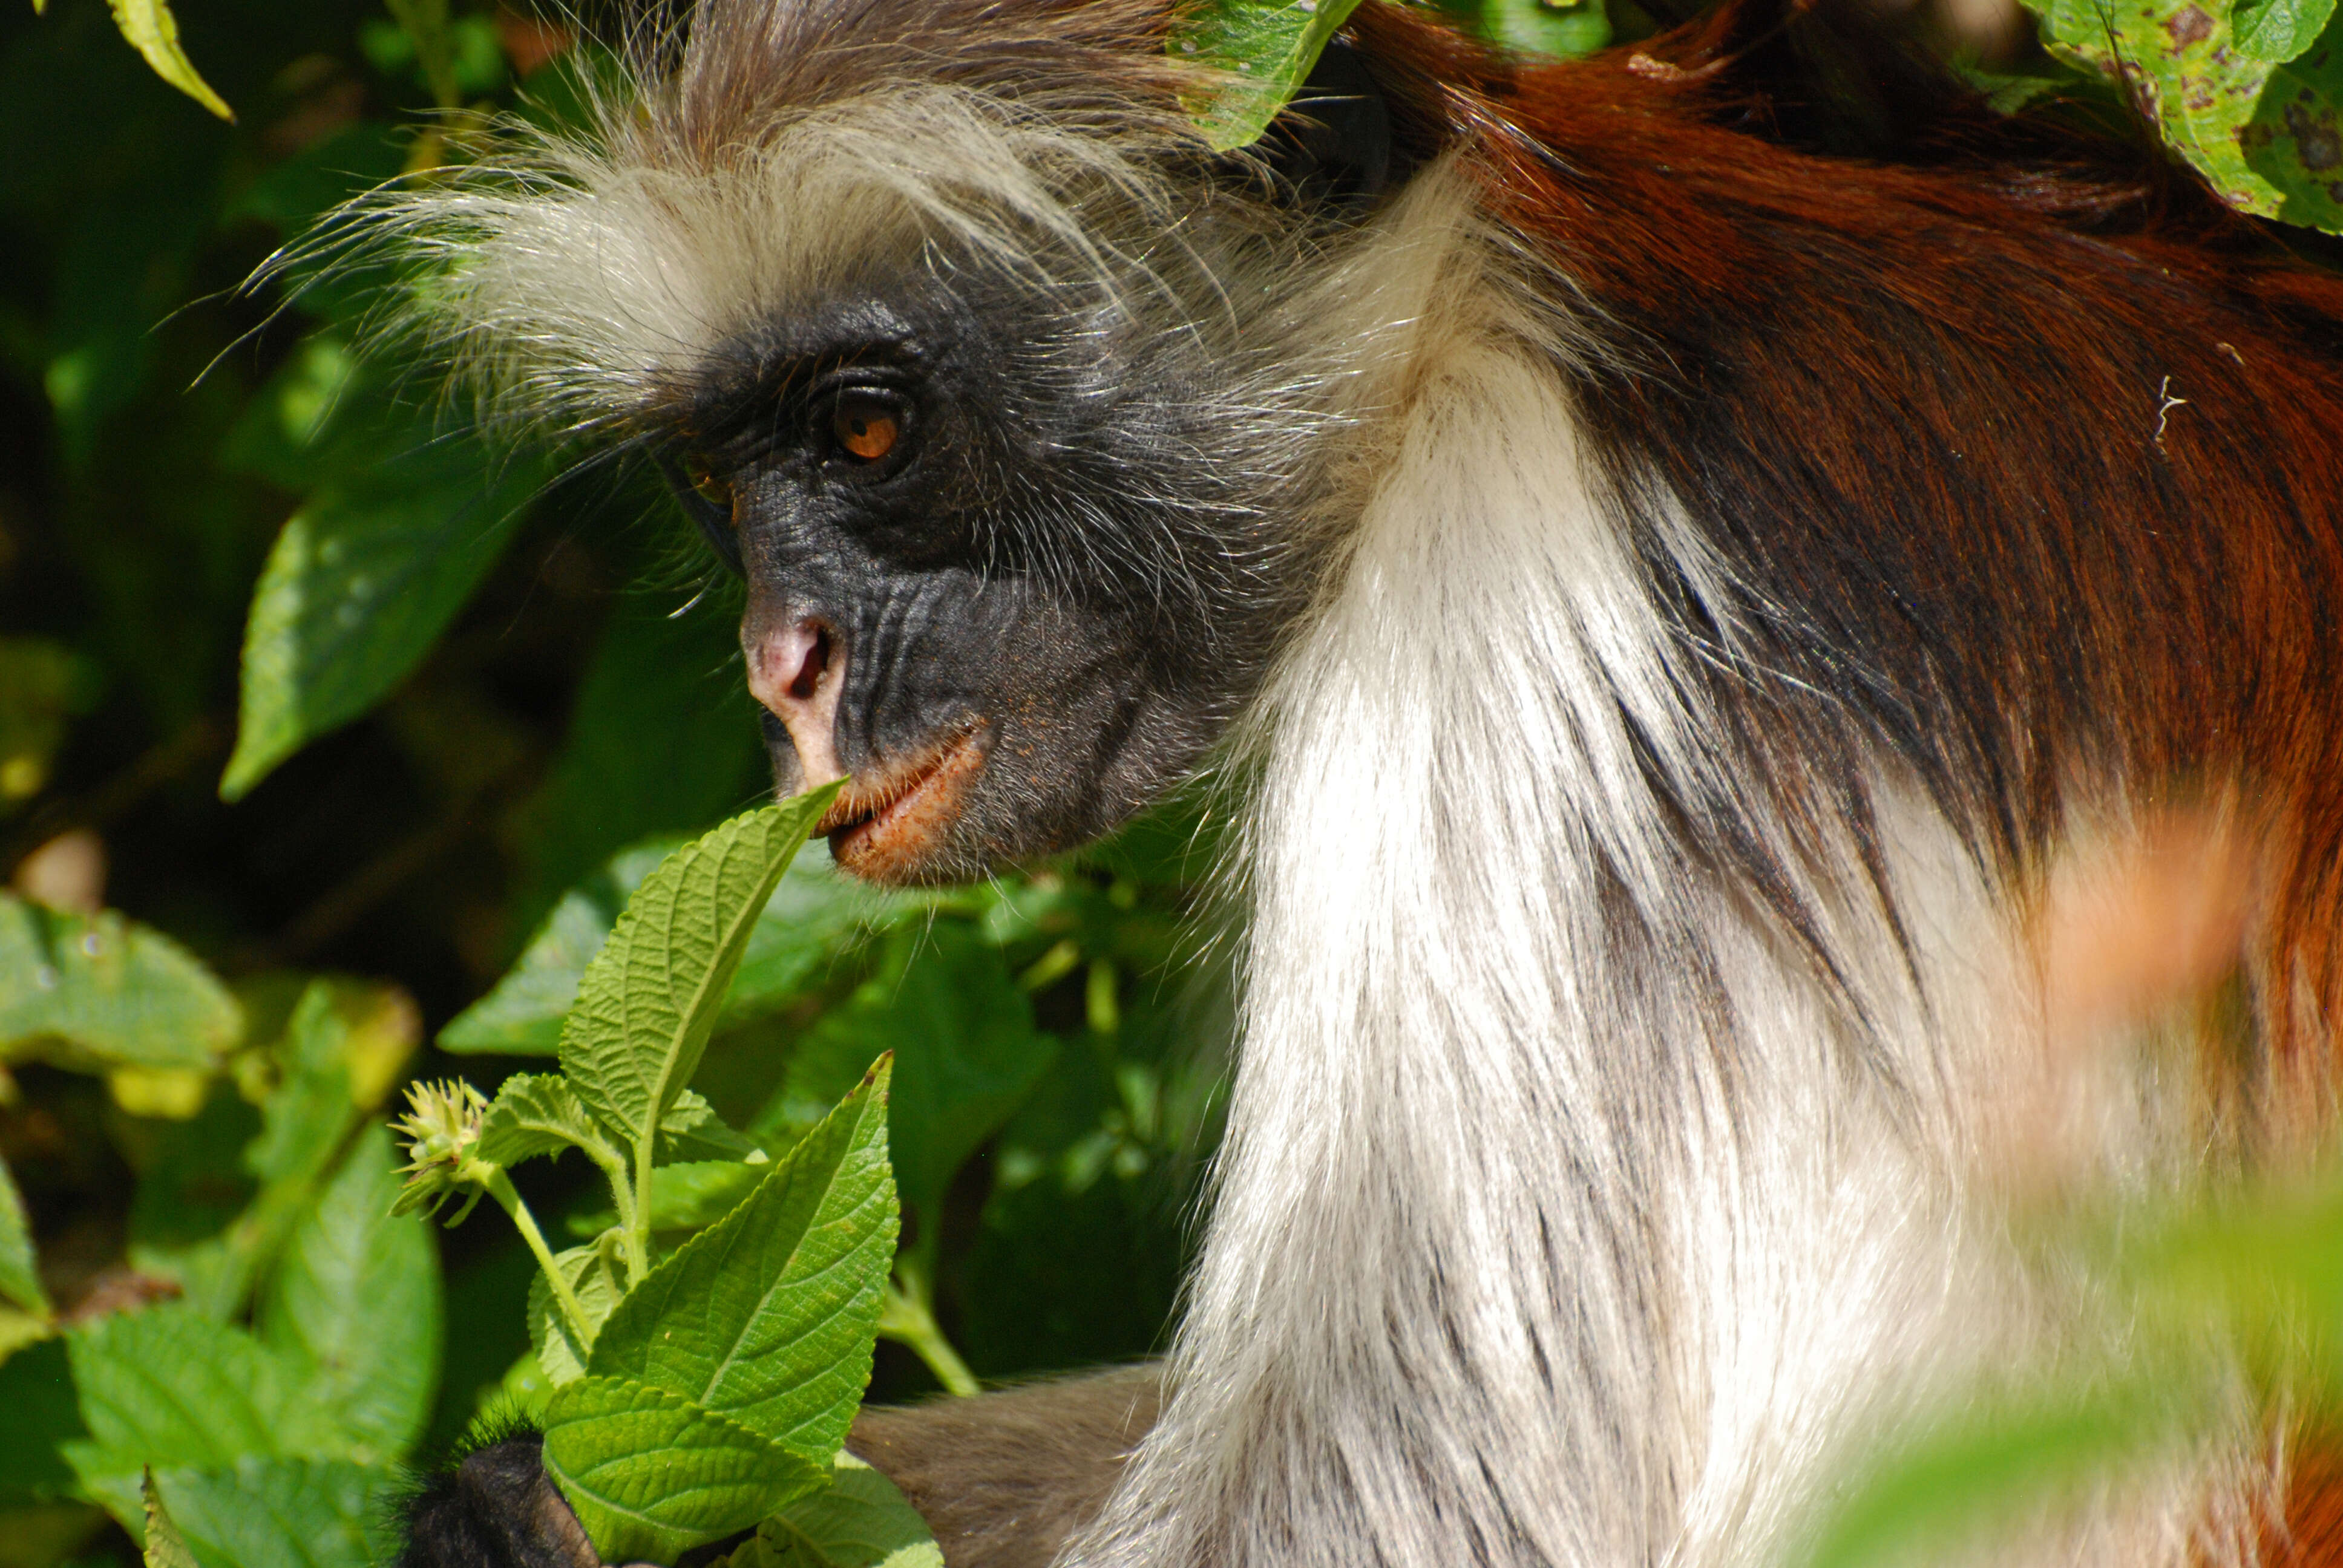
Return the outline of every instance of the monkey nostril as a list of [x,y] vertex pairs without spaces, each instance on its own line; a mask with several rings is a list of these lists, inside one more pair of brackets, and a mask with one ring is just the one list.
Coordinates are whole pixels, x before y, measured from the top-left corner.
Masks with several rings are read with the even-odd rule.
[[809,700],[817,692],[821,677],[828,669],[830,652],[830,637],[827,628],[817,628],[813,638],[804,654],[798,670],[786,689],[789,697],[800,701]]

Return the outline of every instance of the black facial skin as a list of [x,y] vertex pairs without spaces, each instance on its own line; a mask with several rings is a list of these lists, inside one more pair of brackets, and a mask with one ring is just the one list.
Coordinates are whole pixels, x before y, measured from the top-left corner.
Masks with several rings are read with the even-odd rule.
[[[830,301],[770,324],[702,366],[681,415],[689,454],[669,465],[688,508],[749,583],[749,642],[770,626],[818,623],[844,669],[832,740],[853,790],[886,792],[949,743],[971,735],[978,751],[910,820],[890,825],[888,852],[855,854],[850,831],[832,833],[841,865],[880,880],[919,883],[977,878],[1002,860],[1063,849],[1111,829],[1185,773],[1260,680],[1275,627],[1292,608],[1260,537],[1259,508],[1215,473],[1245,440],[1172,354],[1139,366],[1120,315],[1108,306],[1073,313],[1030,283],[982,286],[922,270],[888,294]],[[891,419],[896,437],[884,457],[860,457],[841,442],[840,404],[850,417]],[[786,729],[769,714],[766,731],[781,791],[797,789],[805,775]]]

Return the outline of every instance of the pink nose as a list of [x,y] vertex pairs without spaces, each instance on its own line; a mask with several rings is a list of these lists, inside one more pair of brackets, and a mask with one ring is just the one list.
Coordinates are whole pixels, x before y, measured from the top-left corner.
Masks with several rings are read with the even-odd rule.
[[800,789],[812,789],[847,776],[837,757],[835,736],[837,706],[845,671],[846,652],[824,622],[806,618],[751,631],[745,648],[750,691],[786,727],[803,769]]

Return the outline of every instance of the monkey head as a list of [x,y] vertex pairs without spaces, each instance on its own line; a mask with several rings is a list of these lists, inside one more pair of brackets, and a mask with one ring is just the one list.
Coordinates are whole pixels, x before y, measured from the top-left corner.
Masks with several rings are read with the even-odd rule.
[[1170,8],[1155,0],[1051,0],[1011,9],[982,0],[706,0],[679,43],[648,46],[590,132],[548,134],[437,188],[393,197],[387,233],[454,259],[419,296],[418,316],[528,420],[617,434],[656,455],[719,554],[746,580],[743,651],[782,791],[847,780],[823,827],[843,868],[890,883],[961,879],[1108,831],[1193,768],[1258,686],[1312,579],[1309,518],[1328,466],[1321,436],[1344,421],[1332,375],[1296,349],[1321,333],[1305,280],[1382,182],[1386,136],[1371,92],[1331,95],[1339,111],[1280,137],[1275,156],[1214,156],[1181,106],[1186,77],[1164,52]]

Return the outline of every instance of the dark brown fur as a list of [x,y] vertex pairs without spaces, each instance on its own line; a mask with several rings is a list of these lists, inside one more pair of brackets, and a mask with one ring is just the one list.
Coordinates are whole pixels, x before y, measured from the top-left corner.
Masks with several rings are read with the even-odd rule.
[[1077,1380],[1033,1384],[964,1401],[950,1400],[911,1409],[863,1411],[850,1434],[849,1449],[887,1475],[925,1517],[942,1548],[948,1568],[1046,1568],[1071,1534],[1096,1516],[1121,1473],[1124,1461],[1157,1418],[1161,1381],[1154,1366],[1140,1366]]

